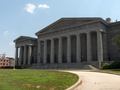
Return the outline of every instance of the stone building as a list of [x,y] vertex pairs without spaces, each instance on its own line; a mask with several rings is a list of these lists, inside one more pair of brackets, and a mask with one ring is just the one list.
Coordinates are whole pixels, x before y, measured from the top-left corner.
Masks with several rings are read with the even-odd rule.
[[[54,66],[54,68],[58,68],[58,66],[62,68],[65,64],[68,69],[71,65],[72,68],[77,65],[78,67],[81,65],[91,65],[96,67],[99,68],[103,63],[111,61],[120,61],[120,55],[117,48],[111,39],[117,35],[118,34],[120,34],[120,22],[117,21],[112,23],[110,17],[105,20],[101,18],[61,18],[55,22],[35,33],[36,37],[38,38],[34,38],[25,36],[21,36],[14,40],[16,49],[15,59],[16,61],[16,65],[24,65],[26,64],[31,65],[31,63],[34,67],[37,66],[40,68],[50,68],[50,65]],[[19,62],[17,62],[18,56],[18,48],[20,48],[19,58]]]

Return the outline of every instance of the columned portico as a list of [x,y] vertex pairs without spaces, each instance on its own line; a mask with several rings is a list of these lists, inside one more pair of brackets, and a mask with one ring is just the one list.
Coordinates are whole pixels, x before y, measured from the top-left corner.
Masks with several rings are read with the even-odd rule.
[[[119,56],[117,55],[109,56],[113,54],[108,52],[114,50],[115,53],[117,51],[113,49],[115,48],[110,49],[108,48],[113,47],[113,45],[109,39],[109,41],[106,41],[111,37],[112,39],[112,29],[108,29],[111,28],[108,23],[104,23],[106,22],[102,19],[100,18],[63,18],[59,20],[45,28],[41,30],[36,33],[37,38],[34,38],[25,36],[21,36],[15,40],[14,41],[16,44],[16,51],[15,58],[16,62],[15,65],[26,65],[24,64],[32,65],[30,64],[39,66],[42,65],[41,67],[45,65],[48,67],[51,65],[56,65],[54,68],[64,64],[70,68],[69,64],[70,65],[76,65],[73,67],[77,67],[77,63],[79,65],[86,63],[92,64],[90,63],[95,62],[108,61],[108,58],[114,58],[114,56]],[[18,47],[20,48],[19,57],[19,61],[17,64],[18,52]],[[113,22],[112,25],[114,26]]]

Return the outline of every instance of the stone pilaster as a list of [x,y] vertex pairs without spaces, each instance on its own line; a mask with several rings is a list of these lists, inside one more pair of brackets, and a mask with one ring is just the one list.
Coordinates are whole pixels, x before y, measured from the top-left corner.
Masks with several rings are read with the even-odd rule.
[[67,63],[71,63],[71,39],[70,35],[68,36],[67,37]]
[[46,64],[47,58],[47,41],[45,39],[44,44],[44,58],[43,63]]
[[54,63],[54,39],[51,39],[51,52],[50,56],[51,54],[50,58],[50,62],[53,63]]
[[81,43],[80,34],[77,34],[76,37],[77,40],[76,41],[77,45],[76,43],[76,51],[77,63],[81,62]]
[[26,65],[26,55],[27,51],[26,53],[26,47],[28,46],[24,46],[24,56],[23,65]]
[[15,58],[15,65],[19,64],[18,63],[18,47],[16,47]]
[[91,45],[91,33],[89,31],[87,34],[87,59],[88,63],[90,61],[92,61],[92,53],[91,48],[92,50]]
[[19,65],[21,65],[22,57],[23,49],[22,51],[22,46],[20,46],[20,50],[19,59]]
[[37,63],[40,63],[40,56],[41,46],[41,42],[39,40],[38,45],[38,52],[37,59]]
[[103,52],[102,39],[102,34],[100,30],[98,31],[97,32],[97,51],[98,57],[98,61],[103,61]]
[[29,45],[28,48],[28,65],[32,64],[31,63],[31,58],[32,50],[32,46]]
[[58,55],[58,62],[61,63],[62,63],[62,38],[60,36],[59,40],[59,44]]

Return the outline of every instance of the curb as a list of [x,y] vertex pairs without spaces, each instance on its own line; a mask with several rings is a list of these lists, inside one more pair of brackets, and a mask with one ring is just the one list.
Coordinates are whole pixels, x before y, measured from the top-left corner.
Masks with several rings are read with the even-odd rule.
[[[74,84],[70,87],[65,90],[71,90],[75,89],[79,84],[80,86],[80,84],[82,81],[80,77],[79,76],[79,80]],[[75,74],[75,73],[74,72],[74,74]],[[76,73],[76,75],[77,75],[77,74]]]

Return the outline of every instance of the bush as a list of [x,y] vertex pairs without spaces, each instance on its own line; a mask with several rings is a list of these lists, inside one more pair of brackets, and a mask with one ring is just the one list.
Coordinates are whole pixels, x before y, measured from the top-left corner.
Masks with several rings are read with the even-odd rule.
[[110,63],[105,63],[100,69],[100,70],[105,69],[119,69],[120,67],[120,62],[111,62],[113,63],[108,64]]
[[23,69],[31,67],[32,66],[25,65],[23,66],[15,66],[16,69]]
[[13,66],[8,66],[4,67],[0,67],[0,68],[7,69],[13,69]]
[[102,70],[103,69],[108,69],[110,64],[109,63],[105,63],[100,69]]

